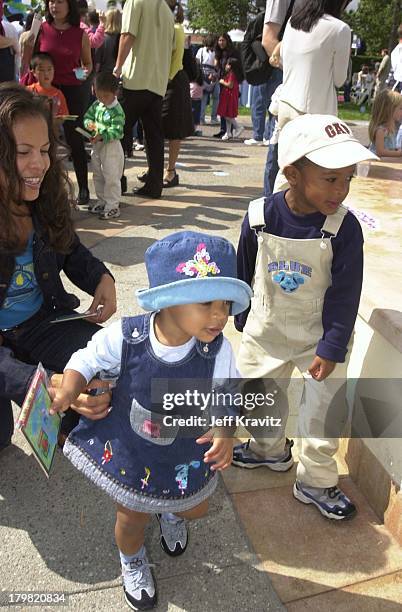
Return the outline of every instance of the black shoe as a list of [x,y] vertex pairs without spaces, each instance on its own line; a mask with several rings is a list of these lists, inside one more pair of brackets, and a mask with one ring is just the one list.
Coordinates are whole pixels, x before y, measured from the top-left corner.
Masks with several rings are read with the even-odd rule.
[[148,176],[148,171],[144,171],[144,172],[138,175],[137,174],[137,179],[141,182],[146,183]]
[[123,174],[120,180],[121,188],[121,193],[122,195],[126,193],[127,191],[127,177],[124,175]]
[[75,202],[79,205],[86,205],[89,203],[90,197],[89,191],[86,187],[84,188],[80,188],[79,190],[79,194]]
[[172,179],[168,180],[169,179],[164,179],[163,182],[163,187],[165,188],[169,188],[174,187],[179,185],[179,176],[176,172],[176,170],[174,170],[174,175]]
[[133,158],[133,150],[128,150],[130,151],[125,151],[124,155],[126,159],[127,158]]
[[224,130],[220,130],[218,133],[214,134],[213,135],[214,138],[221,138],[225,133],[225,131]]
[[150,190],[145,186],[141,187],[141,188],[133,190],[134,194],[137,196],[153,199],[158,199],[161,197],[161,193],[158,193]]

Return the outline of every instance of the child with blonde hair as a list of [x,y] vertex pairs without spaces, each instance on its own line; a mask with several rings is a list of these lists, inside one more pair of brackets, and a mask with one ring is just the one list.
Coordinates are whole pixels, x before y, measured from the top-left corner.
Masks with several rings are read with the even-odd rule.
[[402,95],[396,91],[384,90],[378,94],[373,103],[372,116],[369,124],[370,150],[377,155],[381,157],[402,157],[402,150],[397,147],[397,137],[399,125],[402,121]]

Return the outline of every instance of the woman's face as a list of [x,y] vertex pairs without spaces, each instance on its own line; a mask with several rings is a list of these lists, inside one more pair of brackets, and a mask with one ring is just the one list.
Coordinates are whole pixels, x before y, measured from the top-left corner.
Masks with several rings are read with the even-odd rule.
[[38,198],[41,185],[45,175],[50,166],[49,151],[50,146],[49,139],[48,126],[45,120],[42,116],[23,117],[15,121],[13,128],[13,132],[16,145],[16,156],[17,168],[19,176],[22,180],[23,186],[22,198],[26,201],[33,201]]
[[62,22],[66,21],[69,13],[69,7],[68,0],[49,0],[49,12],[55,21]]
[[227,46],[227,40],[222,36],[220,36],[218,40],[218,44],[221,49],[225,49]]

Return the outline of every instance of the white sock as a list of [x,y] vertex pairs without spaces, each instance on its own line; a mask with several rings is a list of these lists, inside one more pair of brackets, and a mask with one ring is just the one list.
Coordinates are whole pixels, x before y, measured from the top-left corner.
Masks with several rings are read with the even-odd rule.
[[179,517],[172,513],[163,513],[163,518],[169,522],[174,523],[176,523],[182,520],[181,517]]
[[126,564],[131,563],[135,561],[135,559],[142,559],[144,558],[146,553],[145,547],[146,546],[142,545],[137,552],[131,555],[126,555],[119,550],[120,556],[121,561]]

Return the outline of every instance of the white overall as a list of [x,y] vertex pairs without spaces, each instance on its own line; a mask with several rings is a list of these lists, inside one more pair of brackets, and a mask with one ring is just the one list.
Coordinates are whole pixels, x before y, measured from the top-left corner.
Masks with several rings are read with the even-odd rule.
[[[303,392],[299,408],[298,434],[301,438],[301,449],[296,477],[307,486],[324,487],[336,486],[338,479],[337,466],[334,455],[338,447],[338,438],[327,438],[329,419],[336,422],[337,431],[341,431],[346,418],[346,403],[344,393],[340,393],[340,405],[334,406],[334,390],[338,390],[345,383],[347,363],[337,364],[332,374],[325,381],[317,382],[306,372],[316,353],[317,345],[323,334],[322,315],[325,292],[331,284],[332,249],[331,238],[336,236],[348,209],[341,206],[335,214],[327,217],[322,229],[322,238],[312,239],[296,239],[275,236],[262,231],[265,226],[264,213],[264,200],[262,198],[249,203],[249,224],[258,235],[258,248],[253,285],[254,296],[251,302],[251,308],[243,333],[238,359],[238,367],[243,377],[252,378],[274,378],[282,389],[286,390],[295,366],[300,370],[304,378]],[[285,443],[285,430],[289,406],[281,407],[282,426],[275,437],[263,438],[261,428],[248,428],[253,438],[250,447],[257,455],[264,457],[277,457],[283,454]],[[258,409],[248,416],[258,417]],[[332,236],[325,237],[324,232]]]
[[106,212],[119,207],[121,194],[120,176],[121,178],[124,168],[124,154],[120,140],[112,140],[108,142],[101,142],[94,143],[92,153],[91,162],[93,173],[93,180],[97,197],[100,204],[104,204]]

